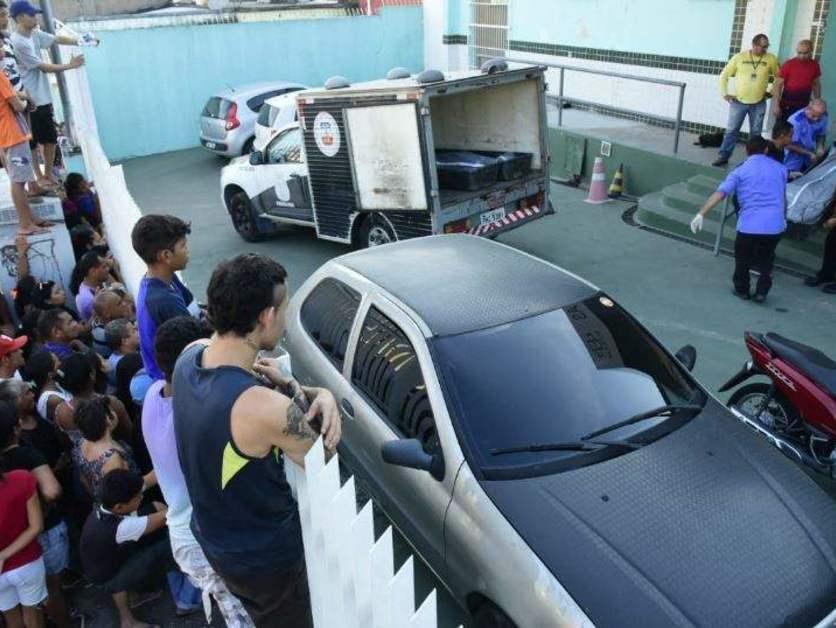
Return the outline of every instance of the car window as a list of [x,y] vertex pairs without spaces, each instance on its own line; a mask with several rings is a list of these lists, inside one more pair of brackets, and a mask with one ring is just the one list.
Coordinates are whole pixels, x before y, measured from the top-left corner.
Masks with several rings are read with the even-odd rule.
[[439,445],[435,421],[418,359],[412,344],[396,324],[378,310],[371,307],[363,324],[355,353],[352,369],[352,382],[357,389],[366,396],[396,431],[405,438],[417,438],[428,452],[436,449]]
[[272,164],[287,163],[302,163],[301,146],[302,137],[300,128],[296,127],[287,130],[275,138],[269,145],[267,150],[268,154],[268,163]]
[[360,303],[360,294],[336,279],[327,278],[317,285],[308,296],[302,306],[300,314],[302,326],[325,354],[339,370],[342,370],[350,332]]
[[272,107],[265,103],[260,108],[257,120],[257,124],[262,126],[269,127],[271,123],[271,113]]
[[231,103],[232,102],[219,97],[212,97],[207,102],[201,114],[204,117],[208,117],[218,119],[225,119]]
[[270,106],[269,122],[268,126],[273,126],[274,123],[279,115],[281,111],[281,107],[277,106]]
[[[704,403],[703,394],[678,362],[622,308],[604,295],[597,295],[573,305],[495,327],[431,340],[431,348],[451,415],[477,467],[508,467],[534,465],[585,454],[574,452],[524,452],[493,457],[491,450],[542,443],[577,441],[581,436],[667,404]],[[651,419],[611,432],[605,438],[629,438],[662,424],[665,419]]]

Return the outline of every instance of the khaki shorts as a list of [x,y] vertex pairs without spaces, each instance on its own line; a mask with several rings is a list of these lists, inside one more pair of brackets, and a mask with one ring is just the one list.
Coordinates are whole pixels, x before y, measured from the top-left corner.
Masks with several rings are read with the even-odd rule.
[[27,183],[36,181],[33,169],[32,156],[28,142],[25,141],[2,150],[3,164],[12,183]]

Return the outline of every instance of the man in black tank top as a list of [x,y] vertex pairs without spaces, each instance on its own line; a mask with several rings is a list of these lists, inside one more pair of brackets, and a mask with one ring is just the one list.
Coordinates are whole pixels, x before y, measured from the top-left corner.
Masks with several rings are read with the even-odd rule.
[[309,421],[320,421],[326,447],[333,451],[341,436],[341,420],[334,396],[324,389],[302,388],[304,405],[309,405],[307,412],[280,391],[286,383],[271,360],[257,360],[259,351],[273,349],[283,334],[288,299],[285,270],[276,262],[264,256],[249,254],[221,263],[215,270],[208,286],[208,315],[217,332],[209,342],[188,347],[177,361],[172,384],[175,433],[179,458],[193,508],[191,527],[210,564],[243,604],[257,627],[312,625],[298,510],[284,476],[282,454],[300,464],[318,436]]

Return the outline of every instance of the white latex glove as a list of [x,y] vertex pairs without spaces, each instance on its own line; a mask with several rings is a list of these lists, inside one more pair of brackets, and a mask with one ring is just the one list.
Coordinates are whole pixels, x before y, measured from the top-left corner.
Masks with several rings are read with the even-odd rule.
[[701,231],[703,227],[704,219],[702,215],[698,213],[690,223],[690,228],[692,233],[696,234]]

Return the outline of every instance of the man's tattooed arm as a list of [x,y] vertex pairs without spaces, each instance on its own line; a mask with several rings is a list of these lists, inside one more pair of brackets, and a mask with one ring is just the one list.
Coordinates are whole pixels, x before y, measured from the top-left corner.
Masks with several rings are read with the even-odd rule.
[[299,440],[304,440],[308,439],[314,442],[318,436],[305,418],[304,412],[292,401],[288,406],[286,416],[286,425],[284,429],[284,434]]

